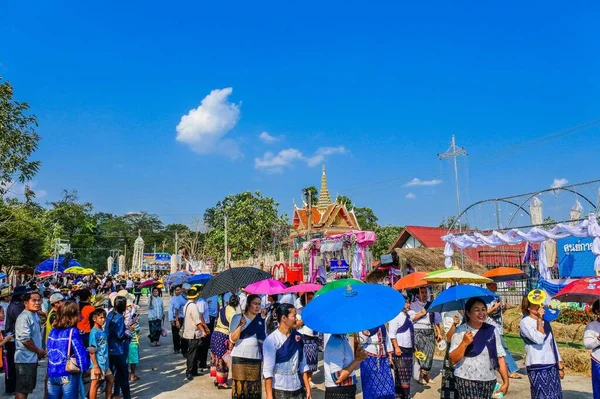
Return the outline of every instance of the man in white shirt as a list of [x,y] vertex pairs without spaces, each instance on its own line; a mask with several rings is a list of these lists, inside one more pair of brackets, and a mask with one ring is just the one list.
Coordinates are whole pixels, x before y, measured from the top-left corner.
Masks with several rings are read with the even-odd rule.
[[[291,304],[279,304],[276,311],[279,327],[264,340],[263,353],[263,375],[265,379],[265,391],[267,399],[279,398],[278,391],[284,393],[286,398],[300,399],[305,397],[308,399],[312,398],[308,375],[309,369],[303,352],[302,336],[294,328],[296,324],[296,310]],[[302,389],[303,385],[306,392],[306,397]],[[302,380],[299,379],[302,373]]]
[[[208,352],[210,345],[210,329],[206,320],[210,320],[210,310],[209,305],[206,299],[202,298],[198,298],[196,301],[196,305],[198,309],[200,316],[201,322],[203,326],[205,333],[199,345],[197,352],[197,357],[199,372],[202,373],[206,372],[208,368],[207,363]],[[200,293],[202,292],[202,286],[197,285],[193,287]]]
[[183,327],[183,339],[187,340],[186,365],[186,378],[191,381],[194,376],[199,376],[198,369],[198,350],[202,337],[206,334],[207,329],[203,323],[199,310],[195,303],[200,294],[194,287],[188,290],[187,296],[188,301],[183,308],[184,322]]

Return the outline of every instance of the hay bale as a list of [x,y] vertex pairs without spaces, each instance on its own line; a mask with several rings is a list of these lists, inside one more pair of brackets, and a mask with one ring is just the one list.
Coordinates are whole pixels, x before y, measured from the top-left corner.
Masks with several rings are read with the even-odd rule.
[[572,348],[560,348],[560,353],[562,357],[564,365],[566,369],[567,373],[577,373],[586,374],[587,376],[591,376],[591,368],[590,355],[588,351],[584,351]]

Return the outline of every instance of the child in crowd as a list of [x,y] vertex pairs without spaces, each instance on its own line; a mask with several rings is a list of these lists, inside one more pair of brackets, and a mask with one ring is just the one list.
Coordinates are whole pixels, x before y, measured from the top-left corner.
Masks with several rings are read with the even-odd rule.
[[136,375],[136,369],[139,362],[139,354],[140,330],[139,315],[138,315],[132,294],[128,294],[127,303],[127,309],[125,313],[125,321],[126,327],[131,330],[129,348],[127,359],[127,364],[129,364],[130,370],[130,382],[138,381],[140,377]]
[[102,309],[96,309],[89,315],[90,324],[92,327],[89,338],[89,351],[91,359],[91,385],[89,393],[89,399],[96,399],[98,390],[103,380],[106,380],[106,398],[109,399],[112,397],[112,389],[114,378],[109,366],[108,355],[108,346],[106,333],[104,331],[104,326],[106,318],[106,311]]

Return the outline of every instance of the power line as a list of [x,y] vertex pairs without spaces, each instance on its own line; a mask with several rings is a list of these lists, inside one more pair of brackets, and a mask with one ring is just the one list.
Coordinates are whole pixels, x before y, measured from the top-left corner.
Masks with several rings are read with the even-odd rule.
[[[568,128],[516,144],[500,148],[500,149],[486,153],[480,156],[471,159],[482,161],[470,165],[477,166],[507,158],[517,154],[517,153],[537,148],[550,143],[588,130],[600,126],[600,117]],[[414,176],[415,172],[399,175],[395,177],[349,188],[339,191],[344,194],[369,187],[376,186],[409,177]],[[406,183],[382,188],[377,188],[373,190],[357,193],[358,195],[385,190],[405,185]],[[416,173],[423,174],[437,171],[436,168],[423,169]],[[497,157],[492,158],[491,155],[505,152]],[[432,177],[440,177],[439,173]],[[541,142],[538,144],[533,143]],[[518,148],[526,146],[520,149]]]

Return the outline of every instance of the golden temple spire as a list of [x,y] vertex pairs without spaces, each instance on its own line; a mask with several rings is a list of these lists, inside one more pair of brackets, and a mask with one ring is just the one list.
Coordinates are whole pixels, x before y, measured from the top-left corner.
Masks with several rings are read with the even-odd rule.
[[328,193],[327,181],[325,165],[324,163],[322,169],[321,186],[317,207],[319,210],[323,211],[332,203],[329,192]]

